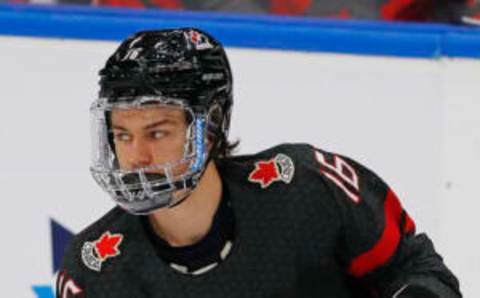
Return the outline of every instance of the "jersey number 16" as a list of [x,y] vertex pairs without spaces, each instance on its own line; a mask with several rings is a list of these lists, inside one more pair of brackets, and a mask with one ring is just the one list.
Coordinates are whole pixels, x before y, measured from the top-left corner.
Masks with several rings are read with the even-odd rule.
[[359,189],[359,181],[358,176],[353,167],[348,164],[345,160],[340,157],[336,155],[333,156],[333,160],[331,163],[326,160],[325,155],[320,152],[315,151],[315,156],[317,160],[321,165],[330,170],[329,172],[325,169],[321,169],[321,173],[333,182],[341,189],[345,192],[345,193],[353,202],[358,203],[360,202]]

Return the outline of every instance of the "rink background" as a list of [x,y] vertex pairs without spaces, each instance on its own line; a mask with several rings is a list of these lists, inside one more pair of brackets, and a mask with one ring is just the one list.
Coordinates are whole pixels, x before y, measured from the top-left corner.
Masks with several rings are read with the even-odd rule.
[[[254,152],[281,142],[309,142],[321,148],[351,156],[374,170],[394,188],[417,223],[418,229],[429,234],[447,263],[460,279],[464,297],[476,297],[480,292],[480,286],[474,282],[480,273],[480,261],[476,250],[480,242],[475,228],[479,205],[476,187],[480,168],[480,102],[478,98],[478,82],[480,78],[480,60],[440,57],[436,59],[362,56],[328,53],[253,49],[229,47],[228,52],[234,73],[235,85],[235,103],[233,112],[231,136],[241,140],[240,153]],[[0,197],[5,204],[0,229],[3,236],[1,254],[2,295],[6,297],[36,297],[31,286],[46,285],[53,279],[50,219],[55,220],[73,232],[78,232],[113,206],[108,197],[100,191],[89,175],[89,106],[97,92],[97,72],[116,47],[116,42],[8,37],[0,37],[0,58],[3,99],[0,114]]]

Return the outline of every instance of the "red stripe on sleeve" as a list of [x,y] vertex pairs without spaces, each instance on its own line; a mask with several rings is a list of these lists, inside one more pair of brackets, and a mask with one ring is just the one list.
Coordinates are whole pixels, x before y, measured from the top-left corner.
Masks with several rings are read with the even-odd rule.
[[404,233],[407,234],[415,232],[416,227],[414,222],[410,216],[406,213],[405,214],[405,220],[404,229]]
[[386,197],[384,205],[384,229],[381,238],[371,249],[352,260],[348,270],[349,273],[356,277],[360,277],[383,265],[393,256],[400,241],[400,233],[399,224],[402,208],[397,197],[393,191],[389,190]]

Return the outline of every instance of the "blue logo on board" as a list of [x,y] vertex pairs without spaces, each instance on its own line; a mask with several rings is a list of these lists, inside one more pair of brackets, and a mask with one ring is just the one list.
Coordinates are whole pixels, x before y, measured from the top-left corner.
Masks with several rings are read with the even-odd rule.
[[[52,247],[52,276],[57,272],[60,267],[62,258],[69,243],[74,235],[72,232],[53,219],[50,219],[50,224]],[[33,285],[32,288],[33,292],[35,293],[37,298],[55,298],[54,290],[51,284],[44,284],[42,285]]]

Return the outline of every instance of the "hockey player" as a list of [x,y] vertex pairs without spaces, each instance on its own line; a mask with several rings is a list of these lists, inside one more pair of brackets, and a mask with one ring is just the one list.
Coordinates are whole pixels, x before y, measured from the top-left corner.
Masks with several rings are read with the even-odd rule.
[[402,208],[394,192],[373,172],[349,158],[321,150],[307,144],[283,144],[254,155],[232,157],[227,137],[232,105],[232,76],[226,55],[220,43],[206,33],[193,28],[140,32],[125,40],[107,62],[101,73],[99,98],[91,107],[95,151],[91,168],[94,179],[119,205],[75,237],[66,253],[57,280],[57,297],[131,298],[154,297],[388,297],[461,297],[457,280],[444,264],[426,235],[416,235],[414,222]]

